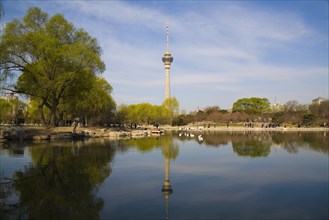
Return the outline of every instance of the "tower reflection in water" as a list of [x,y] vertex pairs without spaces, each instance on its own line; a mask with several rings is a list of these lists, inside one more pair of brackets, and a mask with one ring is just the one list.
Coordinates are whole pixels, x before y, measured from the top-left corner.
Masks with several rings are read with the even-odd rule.
[[170,168],[170,159],[165,157],[164,156],[165,174],[165,178],[164,183],[162,189],[162,194],[163,194],[165,198],[166,210],[166,219],[168,219],[168,201],[170,196],[173,192],[173,189],[171,187],[169,178]]
[[163,153],[162,151],[164,158],[164,165],[165,177],[162,189],[162,193],[165,199],[165,215],[167,220],[168,218],[168,201],[170,196],[173,192],[173,190],[170,184],[169,175],[170,177],[170,159],[174,159],[178,156],[179,150],[178,145],[176,145],[171,141],[164,141],[163,144]]

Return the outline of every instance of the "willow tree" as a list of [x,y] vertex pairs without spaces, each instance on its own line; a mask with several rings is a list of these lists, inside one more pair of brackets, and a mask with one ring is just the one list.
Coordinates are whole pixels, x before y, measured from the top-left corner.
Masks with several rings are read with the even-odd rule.
[[[112,87],[104,78],[98,77],[91,81],[92,88],[91,92],[87,90],[80,92],[80,96],[74,98],[74,99],[69,96],[64,98],[59,108],[60,113],[64,113],[74,116],[81,116],[85,118],[89,125],[100,125],[111,121],[115,114],[116,104],[111,95]],[[69,98],[71,100],[65,100]]]
[[162,106],[164,110],[164,114],[170,124],[171,125],[172,125],[172,121],[174,117],[178,115],[179,111],[179,103],[175,96],[174,98],[169,98],[165,99],[163,103],[162,102]]
[[117,122],[121,124],[128,123],[132,125],[135,124],[148,124],[146,125],[155,124],[169,124],[172,118],[178,114],[178,101],[174,98],[169,98],[160,106],[147,103],[134,104],[129,106],[125,105],[120,105],[118,108],[116,118],[117,116]]
[[[49,126],[54,126],[57,120],[58,114],[58,107],[63,100],[69,101],[81,96],[81,92],[91,91],[93,87],[92,83],[97,75],[101,73],[105,70],[105,66],[101,59],[101,49],[98,44],[96,39],[91,37],[87,32],[80,28],[75,28],[73,24],[67,21],[61,14],[57,14],[49,18],[47,13],[43,12],[38,8],[31,8],[22,19],[16,19],[6,25],[0,43],[0,69],[2,76],[7,76],[13,74],[18,74],[16,83],[7,89],[20,93],[26,94],[39,101],[38,108],[42,123]],[[44,114],[46,108],[50,112],[48,120]]]
[[24,102],[20,101],[17,99],[8,99],[10,100],[2,99],[0,97],[0,124],[1,122],[6,123],[19,123],[18,119],[20,119],[24,118],[24,109],[26,108],[26,104]]

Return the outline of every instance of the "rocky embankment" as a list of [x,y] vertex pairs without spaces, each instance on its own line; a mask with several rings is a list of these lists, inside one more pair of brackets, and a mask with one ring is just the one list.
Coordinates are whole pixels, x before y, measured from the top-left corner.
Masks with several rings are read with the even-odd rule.
[[144,137],[154,135],[160,135],[163,131],[168,130],[174,130],[194,132],[215,131],[238,132],[249,131],[253,131],[257,132],[262,131],[299,132],[320,131],[329,132],[329,127],[311,127],[307,128],[287,127],[265,128],[256,127],[254,128],[232,126],[228,127],[224,126],[219,127],[207,128],[194,126],[190,127],[172,127],[168,126],[164,127],[160,130],[153,128],[129,130],[124,130],[105,128],[97,128],[93,127],[83,128],[78,128],[75,133],[71,131],[73,131],[72,127],[59,127],[48,129],[41,127],[0,127],[0,143],[9,141],[22,140],[33,140],[37,141],[42,140],[71,139],[100,138],[119,139]]
[[68,139],[77,139],[94,138],[98,138],[107,137],[113,139],[132,138],[143,137],[158,134],[153,131],[149,129],[147,130],[119,130],[95,128],[82,128],[78,129],[75,133],[72,132],[72,128],[66,127],[49,129],[43,128],[8,128],[0,128],[0,142],[3,142],[17,140],[45,140]]

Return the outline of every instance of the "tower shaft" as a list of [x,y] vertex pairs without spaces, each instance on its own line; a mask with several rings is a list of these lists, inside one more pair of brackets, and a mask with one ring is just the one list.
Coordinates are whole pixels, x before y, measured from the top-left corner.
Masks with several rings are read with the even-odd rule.
[[169,69],[165,69],[165,94],[164,98],[165,100],[171,97],[170,94],[170,69],[168,68]]
[[167,20],[166,38],[166,50],[164,55],[162,58],[163,64],[164,62],[165,70],[165,92],[164,99],[170,98],[170,70],[171,64],[173,60],[173,58],[169,50],[169,27],[168,22]]

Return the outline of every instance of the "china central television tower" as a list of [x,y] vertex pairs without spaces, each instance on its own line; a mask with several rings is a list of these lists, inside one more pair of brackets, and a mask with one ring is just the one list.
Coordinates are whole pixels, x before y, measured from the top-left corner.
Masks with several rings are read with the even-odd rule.
[[163,64],[164,62],[165,70],[165,94],[164,99],[170,98],[170,70],[171,64],[173,60],[173,58],[169,50],[169,45],[168,40],[169,28],[168,19],[167,21],[166,38],[166,50],[163,57],[162,58]]

